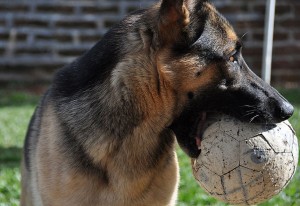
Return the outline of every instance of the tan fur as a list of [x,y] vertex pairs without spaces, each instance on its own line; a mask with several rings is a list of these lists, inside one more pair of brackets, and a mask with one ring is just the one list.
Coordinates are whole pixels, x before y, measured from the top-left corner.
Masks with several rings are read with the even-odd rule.
[[[20,205],[33,205],[33,200],[32,202],[31,195],[30,182],[27,181],[29,181],[28,178],[22,178],[21,183],[21,194]],[[21,176],[24,177],[28,177],[29,175],[27,170],[25,169],[24,160],[22,160],[21,163]]]
[[238,39],[237,35],[236,34],[233,30],[233,29],[227,26],[225,27],[226,29],[227,37],[232,41],[236,42]]
[[[134,155],[150,150],[156,143],[150,141],[155,140],[148,137],[153,131],[146,132],[147,128],[139,128],[134,133],[135,138],[127,138],[129,142],[125,142],[117,155],[113,157],[102,158],[101,163],[105,164],[110,172],[110,179],[114,180],[107,185],[96,177],[92,178],[78,173],[68,166],[68,162],[67,158],[57,151],[57,143],[59,140],[55,138],[60,136],[59,130],[60,126],[56,124],[57,120],[50,104],[46,110],[47,116],[43,118],[41,135],[37,150],[37,170],[39,171],[38,184],[43,199],[44,205],[60,206],[61,205],[96,205],[121,205],[175,205],[177,193],[173,189],[177,187],[178,173],[177,158],[174,149],[170,148],[170,154],[172,158],[168,160],[169,164],[165,166],[165,161],[168,156],[162,157],[155,170],[146,172],[145,174],[137,174],[128,173],[128,167],[134,169],[137,160]],[[22,205],[28,205],[36,200],[22,200]],[[98,145],[98,149],[93,151],[100,151],[106,148],[101,148],[102,146]],[[128,150],[127,145],[132,145],[132,150]],[[107,142],[104,146],[109,144],[113,145],[115,142]],[[112,191],[118,191],[118,197]],[[95,153],[95,159],[99,155]],[[123,164],[127,165],[124,169]],[[172,194],[172,196],[165,195]]]

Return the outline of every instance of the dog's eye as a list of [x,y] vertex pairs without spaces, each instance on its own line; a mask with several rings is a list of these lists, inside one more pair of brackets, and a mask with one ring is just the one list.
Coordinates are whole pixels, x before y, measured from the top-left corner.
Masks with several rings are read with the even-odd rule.
[[238,52],[240,51],[236,50],[233,50],[232,52],[227,55],[228,61],[235,63],[238,63]]
[[233,55],[229,57],[229,61],[235,63],[237,63],[237,60]]

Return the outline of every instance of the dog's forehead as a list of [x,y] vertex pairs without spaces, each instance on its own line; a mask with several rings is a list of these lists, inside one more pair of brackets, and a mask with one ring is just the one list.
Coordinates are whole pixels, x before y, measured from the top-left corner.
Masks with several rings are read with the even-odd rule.
[[[228,21],[209,3],[205,2],[202,6],[201,10],[195,12],[197,16],[197,21],[205,21],[203,31],[195,43],[201,46],[202,49],[207,49],[212,50],[220,55],[222,55],[231,51],[234,50],[238,38],[234,30]],[[205,19],[202,18],[205,16]]]

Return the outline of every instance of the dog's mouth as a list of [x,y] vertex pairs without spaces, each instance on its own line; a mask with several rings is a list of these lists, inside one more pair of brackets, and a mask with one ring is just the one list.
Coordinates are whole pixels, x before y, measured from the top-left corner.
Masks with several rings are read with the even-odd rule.
[[206,121],[206,117],[207,113],[205,112],[201,112],[199,116],[199,118],[196,122],[196,130],[195,130],[196,132],[194,138],[195,136],[196,144],[197,146],[200,151],[202,137],[204,130],[204,126]]
[[201,151],[200,146],[201,148],[201,143],[202,137],[205,127],[207,112],[203,111],[201,112],[185,114],[184,114],[174,121],[170,127],[174,132],[176,136],[178,142],[181,148],[186,154],[192,158],[197,158],[199,155]]
[[226,110],[219,111],[217,110],[213,110],[203,111],[197,112],[189,110],[184,112],[177,118],[173,122],[170,127],[176,135],[177,141],[182,150],[191,158],[197,158],[201,152],[201,143],[203,134],[209,123],[213,117],[213,114],[218,113],[224,113],[233,116],[238,117],[242,121],[252,123],[272,123],[271,121],[267,121],[268,119],[258,112],[260,111],[258,109],[255,114],[253,111],[253,117],[249,118],[245,115],[243,115],[236,110],[235,113],[226,112]]

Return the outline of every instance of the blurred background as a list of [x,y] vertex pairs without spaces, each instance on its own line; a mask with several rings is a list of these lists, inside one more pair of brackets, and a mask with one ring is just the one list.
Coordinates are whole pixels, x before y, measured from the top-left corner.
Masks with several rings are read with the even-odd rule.
[[[0,206],[10,206],[19,205],[20,187],[20,163],[23,143],[28,123],[41,95],[51,82],[53,74],[57,69],[70,62],[93,46],[104,34],[110,28],[128,13],[140,8],[145,8],[153,4],[155,0],[32,0],[0,0]],[[295,107],[295,112],[290,121],[298,135],[300,135],[300,0],[277,0],[274,30],[274,35],[271,84],[277,88]],[[264,24],[266,0],[211,0],[222,14],[229,20],[244,43],[243,54],[250,68],[260,76],[261,72],[264,34]],[[201,190],[193,178],[190,165],[190,161],[182,151],[178,149],[181,179],[178,206],[201,205],[227,205],[212,198]],[[294,178],[287,188],[277,196],[266,202],[262,206],[300,205],[300,167]]]
[[[29,1],[23,0],[0,0],[0,86],[10,85],[35,86],[47,85],[51,80],[54,71],[58,68],[77,57],[97,42],[109,28],[131,11],[141,8],[145,8],[156,1],[150,0],[90,0],[72,1],[66,0],[62,1],[42,0]],[[274,42],[272,68],[272,84],[278,87],[296,88],[300,86],[300,0],[277,0],[274,33]],[[262,60],[262,52],[264,32],[264,18],[266,1],[260,0],[243,1],[239,0],[211,0],[220,12],[229,20],[244,43],[244,56],[251,69],[260,75]]]

